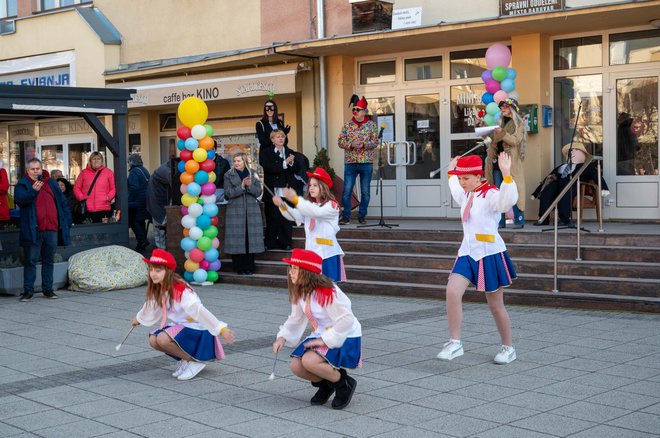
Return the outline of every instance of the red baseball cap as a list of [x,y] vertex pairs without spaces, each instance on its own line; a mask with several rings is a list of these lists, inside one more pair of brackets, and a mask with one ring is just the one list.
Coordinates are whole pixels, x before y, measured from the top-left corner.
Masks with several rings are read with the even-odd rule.
[[290,258],[284,258],[281,260],[290,265],[297,266],[308,271],[318,274],[321,274],[322,270],[322,257],[312,251],[297,248],[293,250]]
[[166,267],[172,270],[172,271],[176,270],[176,262],[174,256],[170,253],[162,249],[154,249],[150,258],[142,258],[147,264],[156,265],[161,265]]
[[319,180],[324,182],[328,187],[328,188],[332,188],[333,184],[333,182],[329,175],[323,168],[319,167],[316,168],[316,169],[311,172],[306,172],[307,176],[310,178],[315,178]]
[[461,158],[457,162],[455,170],[450,170],[448,173],[452,175],[464,175],[469,174],[482,175],[484,174],[483,167],[483,163],[481,157],[477,155],[469,155]]

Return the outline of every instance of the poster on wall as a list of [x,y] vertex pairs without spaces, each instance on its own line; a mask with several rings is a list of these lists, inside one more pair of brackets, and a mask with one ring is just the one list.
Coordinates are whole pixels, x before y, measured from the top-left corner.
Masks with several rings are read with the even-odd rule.
[[394,115],[380,115],[377,117],[377,121],[379,128],[379,133],[384,124],[382,137],[381,141],[386,142],[394,142]]
[[565,0],[500,0],[500,16],[506,16],[525,15],[559,11],[563,10],[565,6]]

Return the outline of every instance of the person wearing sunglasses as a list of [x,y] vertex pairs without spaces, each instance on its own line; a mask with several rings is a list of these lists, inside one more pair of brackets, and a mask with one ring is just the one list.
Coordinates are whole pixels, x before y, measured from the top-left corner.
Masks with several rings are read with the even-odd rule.
[[[288,124],[285,126],[282,120],[278,116],[278,109],[277,104],[272,100],[270,99],[265,102],[263,109],[263,117],[256,123],[255,127],[260,146],[262,148],[274,147],[273,143],[270,139],[270,135],[273,130],[278,130],[283,131],[287,136],[291,128]],[[285,147],[288,143],[288,138],[285,142]]]

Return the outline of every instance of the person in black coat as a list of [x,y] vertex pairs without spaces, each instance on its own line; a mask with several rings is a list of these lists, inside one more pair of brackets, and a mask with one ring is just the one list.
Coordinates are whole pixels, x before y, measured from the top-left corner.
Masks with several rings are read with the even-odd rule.
[[130,154],[128,160],[130,169],[128,175],[128,200],[129,226],[134,232],[137,242],[136,251],[140,252],[147,248],[150,244],[147,238],[146,221],[152,219],[146,208],[148,185],[151,175],[143,166],[143,162],[139,154]]
[[[149,181],[148,186],[146,204],[146,208],[153,219],[154,229],[153,235],[156,248],[166,249],[166,224],[167,220],[165,207],[171,205],[181,205],[180,199],[181,193],[179,189],[180,181],[180,173],[177,168],[180,161],[179,157],[173,157],[155,170]],[[172,180],[176,188],[173,188]]]
[[[591,156],[582,143],[573,143],[571,155],[571,164],[563,164],[555,168],[544,180],[531,195],[532,199],[539,199],[539,217],[546,211],[554,200],[570,181],[570,175],[578,171]],[[567,192],[557,205],[559,218],[558,223],[563,226],[567,225],[572,226],[571,216],[573,204],[573,200],[577,193],[575,184],[570,191],[571,195]],[[591,161],[587,168],[580,176],[580,182],[596,182],[598,178],[597,165],[596,161]],[[601,175],[601,188],[607,195],[608,187]],[[533,225],[540,226],[544,226],[549,225],[549,219],[542,222],[537,221]],[[570,144],[563,147],[562,152],[565,157],[569,154]]]
[[81,223],[84,218],[79,215],[74,215],[75,211],[75,207],[78,202],[73,192],[73,187],[69,181],[65,178],[61,177],[56,179],[58,184],[67,201],[68,206],[72,219],[73,223]]
[[[295,174],[300,170],[292,150],[284,145],[286,136],[282,130],[272,130],[270,138],[275,146],[260,147],[259,160],[264,172],[264,184],[273,191],[275,195],[282,196],[285,187],[295,187],[296,183]],[[283,217],[273,202],[271,194],[266,190],[263,196],[263,200],[265,204],[266,230],[265,242],[267,249],[280,248],[288,250],[292,248],[292,223]]]
[[[265,102],[262,118],[256,123],[255,127],[258,140],[259,140],[260,148],[271,147],[273,146],[270,135],[273,130],[276,129],[283,131],[287,136],[291,129],[289,125],[284,125],[283,121],[279,118],[277,104],[272,100],[270,99]],[[285,139],[284,145],[288,146],[288,139]]]
[[215,154],[214,159],[215,167],[214,172],[216,176],[215,182],[216,190],[215,194],[216,196],[216,203],[225,204],[227,201],[224,194],[224,177],[225,173],[231,169],[230,162],[220,154],[218,150],[218,144],[214,139],[214,150]]
[[310,169],[310,163],[308,158],[301,152],[293,151],[295,157],[296,167],[298,169],[294,175],[296,180],[294,187],[298,196],[303,196],[306,192],[307,185],[309,180],[307,173]]

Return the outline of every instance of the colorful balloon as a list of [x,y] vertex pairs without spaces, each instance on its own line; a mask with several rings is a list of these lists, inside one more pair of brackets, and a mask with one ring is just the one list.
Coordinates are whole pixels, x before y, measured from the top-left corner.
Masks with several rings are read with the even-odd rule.
[[184,237],[181,241],[180,245],[183,251],[190,251],[195,248],[196,248],[196,242],[192,239],[188,237]]
[[208,195],[206,196],[213,195],[215,192],[215,184],[211,183],[207,183],[203,185],[201,191],[202,195]]
[[218,208],[216,204],[212,204],[208,203],[210,204],[204,204],[203,208],[204,214],[210,217],[216,216],[218,213]]
[[511,61],[511,53],[509,49],[505,44],[497,43],[490,46],[487,50],[485,56],[487,65],[491,70],[498,66],[508,67]]
[[190,250],[189,258],[194,262],[198,263],[204,260],[204,252],[197,248],[193,248],[195,249]]
[[485,92],[482,96],[482,102],[483,102],[485,106],[494,101],[493,93],[487,92]]
[[203,233],[204,237],[206,237],[210,239],[217,237],[218,233],[218,227],[212,225],[204,229]]
[[[186,162],[192,159],[192,151],[190,151],[186,149],[187,150],[181,151],[181,152],[179,156],[181,160],[181,161]],[[184,165],[185,167],[185,162]]]
[[185,271],[183,274],[183,276],[184,280],[188,282],[192,282],[193,280],[193,275],[191,272]]
[[508,96],[506,91],[502,90],[500,90],[496,92],[493,97],[495,103],[499,104],[501,101],[507,99]]
[[211,226],[211,221],[210,217],[204,214],[203,214],[197,218],[197,226],[203,230]]
[[188,214],[188,207],[184,206],[181,206],[181,210],[182,216],[184,216]]
[[219,276],[217,272],[215,271],[210,270],[208,271],[207,272],[207,277],[206,281],[212,282],[216,282],[218,280]]
[[214,203],[216,202],[216,198],[215,194],[211,195],[203,195],[199,198],[203,201],[203,204]]
[[215,156],[215,151],[212,149],[207,151],[207,159],[213,160]]
[[185,166],[186,162],[182,160],[177,164],[177,170],[181,173],[186,171]]
[[204,126],[202,125],[196,125],[192,127],[191,132],[192,137],[198,140],[200,140],[206,136],[206,130]]
[[191,196],[190,194],[186,193],[187,194],[183,194],[181,198],[181,203],[186,206],[189,206],[194,203],[197,202],[197,197]]
[[517,77],[517,73],[515,69],[511,68],[509,68],[505,71],[507,72],[506,77],[513,80],[514,79]]
[[194,175],[199,169],[199,164],[197,161],[193,160],[189,160],[185,162],[185,171]]
[[177,113],[179,118],[184,125],[190,128],[199,124],[204,124],[208,116],[208,107],[202,99],[195,97],[188,97],[182,101],[178,108]]
[[514,90],[513,92],[508,93],[508,97],[517,100],[519,100],[520,96],[518,92]]
[[191,272],[193,272],[198,269],[199,269],[199,264],[189,259],[184,263],[184,267],[185,271],[193,273]]
[[493,79],[491,70],[485,70],[483,71],[481,76],[482,80],[484,83],[491,79]]
[[189,234],[190,238],[196,241],[201,237],[203,236],[203,234],[202,229],[196,226],[191,228],[190,229]]
[[213,160],[210,160],[206,159],[206,160],[200,163],[200,169],[205,171],[208,172],[214,171],[215,167],[215,164]]
[[182,194],[188,193],[187,192],[187,185],[185,184],[181,184],[179,189],[181,193]]
[[194,177],[193,174],[186,172],[184,172],[180,174],[180,182],[183,184],[188,184],[193,182],[194,181]]
[[221,262],[220,260],[216,260],[209,263],[210,272],[211,271],[218,271],[221,267]]
[[184,140],[184,141],[190,137],[191,137],[191,129],[186,126],[182,126],[177,129],[177,137],[182,140]]
[[487,126],[492,126],[495,124],[495,120],[493,116],[490,114],[486,114],[483,119]]
[[208,270],[211,263],[205,260],[201,260],[199,264],[201,269]]
[[205,256],[205,259],[210,262],[212,262],[218,260],[219,254],[217,249],[213,248],[210,249],[204,252]]
[[216,228],[219,224],[219,220],[218,216],[215,216],[211,218],[211,222],[212,226],[216,226]]
[[196,203],[195,204],[191,204],[188,208],[188,213],[191,217],[196,218],[203,214],[203,208],[200,204]]
[[216,249],[218,249],[220,245],[219,239],[217,237],[212,239],[212,247]]
[[193,217],[189,215],[182,216],[181,223],[184,228],[192,228],[196,226],[196,218]]
[[194,178],[196,183],[202,185],[208,182],[209,176],[210,175],[206,172],[202,171],[199,171],[195,173]]
[[200,283],[205,282],[207,279],[207,272],[201,268],[194,271],[193,276],[194,281]]
[[485,87],[487,92],[495,94],[494,93],[500,90],[500,84],[497,80],[492,79],[487,82],[486,83]]
[[185,148],[188,150],[193,151],[198,148],[198,142],[195,138],[189,137],[185,142]]
[[209,150],[213,148],[214,144],[213,140],[211,137],[207,136],[199,140],[199,147],[200,147],[208,151]]
[[207,158],[207,151],[201,148],[196,148],[193,152],[193,159],[199,163],[203,162],[208,159]]
[[501,89],[507,93],[513,91],[515,88],[515,81],[512,79],[505,78],[501,83]]
[[505,67],[499,66],[498,66],[493,69],[492,74],[492,79],[499,81],[506,79],[506,71]]
[[185,140],[179,139],[176,144],[179,151],[181,151],[185,149]]
[[204,236],[202,236],[197,242],[197,246],[198,250],[202,251],[206,251],[212,248],[212,239],[208,237]]
[[187,193],[192,196],[194,197],[198,197],[200,195],[201,191],[201,186],[194,182],[192,182],[188,184],[187,189]]
[[490,115],[494,115],[499,109],[498,104],[494,102],[492,102],[486,106],[486,113]]
[[212,137],[214,132],[212,126],[208,124],[205,124],[204,126],[206,131],[206,135],[209,137]]
[[211,171],[212,172],[208,172],[208,178],[209,176],[208,182],[214,183],[215,182],[217,177],[216,176],[215,172]]

